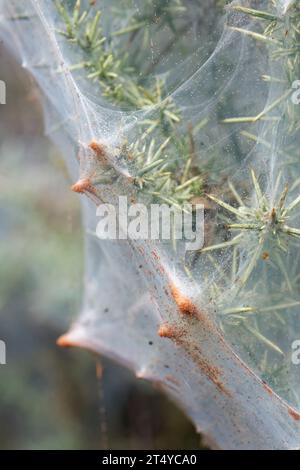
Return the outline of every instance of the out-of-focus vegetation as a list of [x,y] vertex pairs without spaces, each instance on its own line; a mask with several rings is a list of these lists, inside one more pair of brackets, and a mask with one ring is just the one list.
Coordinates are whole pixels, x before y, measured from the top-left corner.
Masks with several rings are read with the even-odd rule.
[[38,92],[28,78],[8,55],[0,44],[0,78],[7,83],[7,104],[0,106],[0,337],[7,344],[7,365],[0,367],[0,449],[29,449],[142,448],[146,449],[165,448],[195,448],[199,446],[199,439],[192,426],[179,410],[149,385],[137,380],[126,370],[106,360],[102,362],[104,372],[101,379],[95,372],[98,359],[83,351],[59,349],[55,343],[57,337],[64,332],[80,307],[83,271],[83,236],[78,198],[68,190],[70,183],[60,155],[43,135],[42,116]]

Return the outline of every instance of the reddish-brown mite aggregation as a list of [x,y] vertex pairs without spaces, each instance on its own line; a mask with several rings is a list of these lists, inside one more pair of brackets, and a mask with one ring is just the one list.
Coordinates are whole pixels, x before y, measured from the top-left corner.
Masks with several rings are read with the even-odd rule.
[[71,188],[72,191],[78,193],[82,193],[86,192],[95,193],[95,189],[91,182],[89,178],[84,178],[77,181]]
[[173,284],[171,284],[170,287],[172,295],[181,313],[185,315],[196,316],[197,316],[197,308],[189,298],[180,293],[179,289]]
[[165,338],[176,339],[183,335],[184,331],[180,328],[174,325],[164,324],[160,326],[158,330],[158,335],[161,337]]
[[72,347],[73,345],[69,340],[67,333],[66,335],[61,336],[57,339],[56,344],[61,347],[68,348],[68,347]]
[[102,143],[95,140],[93,140],[89,143],[88,147],[94,152],[101,164],[105,166],[109,166],[109,159],[108,159],[106,146]]
[[300,414],[293,409],[292,408],[288,408],[288,412],[291,417],[296,421],[300,421]]
[[160,337],[173,338],[174,336],[174,330],[172,326],[165,324],[167,325],[161,325],[158,330],[158,334]]
[[194,304],[190,298],[182,294],[178,288],[172,283],[169,286],[170,291],[181,314],[188,318],[192,319],[192,318],[196,319],[201,322],[202,328],[208,331],[212,331],[216,329],[214,322],[210,318],[208,314],[203,310],[199,308]]

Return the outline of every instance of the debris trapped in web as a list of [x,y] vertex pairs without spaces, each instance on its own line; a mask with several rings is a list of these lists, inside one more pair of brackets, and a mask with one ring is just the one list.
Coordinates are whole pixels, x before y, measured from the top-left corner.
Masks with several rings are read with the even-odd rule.
[[[61,147],[74,181],[73,190],[89,197],[82,197],[83,221],[86,231],[86,280],[82,312],[68,333],[59,340],[62,345],[77,345],[117,359],[134,370],[138,376],[158,383],[188,414],[198,429],[222,448],[297,448],[300,440],[300,383],[298,350],[300,337],[300,248],[299,83],[299,36],[300,10],[297,2],[279,0],[224,2],[172,0],[140,1],[126,0],[93,2],[36,0],[25,2],[1,0],[1,37],[20,58],[43,91],[46,133]],[[179,212],[197,204],[204,206],[204,243],[196,249],[187,249],[186,244],[172,236],[167,240],[124,236],[122,240],[100,239],[97,235],[96,205],[117,206],[119,199],[126,196],[129,205],[175,207]]]

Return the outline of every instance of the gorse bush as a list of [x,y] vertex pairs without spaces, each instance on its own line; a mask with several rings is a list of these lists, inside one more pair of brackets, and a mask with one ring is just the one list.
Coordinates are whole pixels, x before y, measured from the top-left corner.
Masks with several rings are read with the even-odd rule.
[[[84,224],[87,230],[85,295],[81,314],[69,332],[59,340],[61,345],[78,345],[113,357],[135,370],[138,376],[157,382],[180,404],[202,432],[207,433],[213,442],[224,448],[293,448],[300,444],[300,403],[297,346],[300,339],[300,222],[299,132],[300,28],[300,7],[298,1],[267,0],[263,1],[143,0],[66,1],[34,0],[25,3],[2,0],[2,37],[16,50],[42,90],[44,100],[46,132],[62,149],[74,181],[72,189],[87,196],[83,201]],[[157,240],[100,240],[95,236],[96,206],[102,203],[117,204],[118,197],[125,194],[132,203],[163,204],[182,210],[188,204],[203,204],[205,245],[197,251],[187,251],[181,242]]]

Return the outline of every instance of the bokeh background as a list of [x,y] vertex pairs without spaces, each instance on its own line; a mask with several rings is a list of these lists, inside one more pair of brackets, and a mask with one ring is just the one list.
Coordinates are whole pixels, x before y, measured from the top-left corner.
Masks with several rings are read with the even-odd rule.
[[0,449],[193,449],[204,446],[193,427],[178,408],[149,384],[137,379],[128,371],[112,362],[80,350],[61,350],[56,344],[56,339],[65,332],[80,308],[83,272],[83,231],[81,226],[79,198],[68,189],[71,183],[60,154],[43,133],[43,120],[38,89],[1,43],[0,48],[0,79],[5,81],[7,86],[7,105],[0,105],[0,339],[7,343],[7,365],[0,365]]

